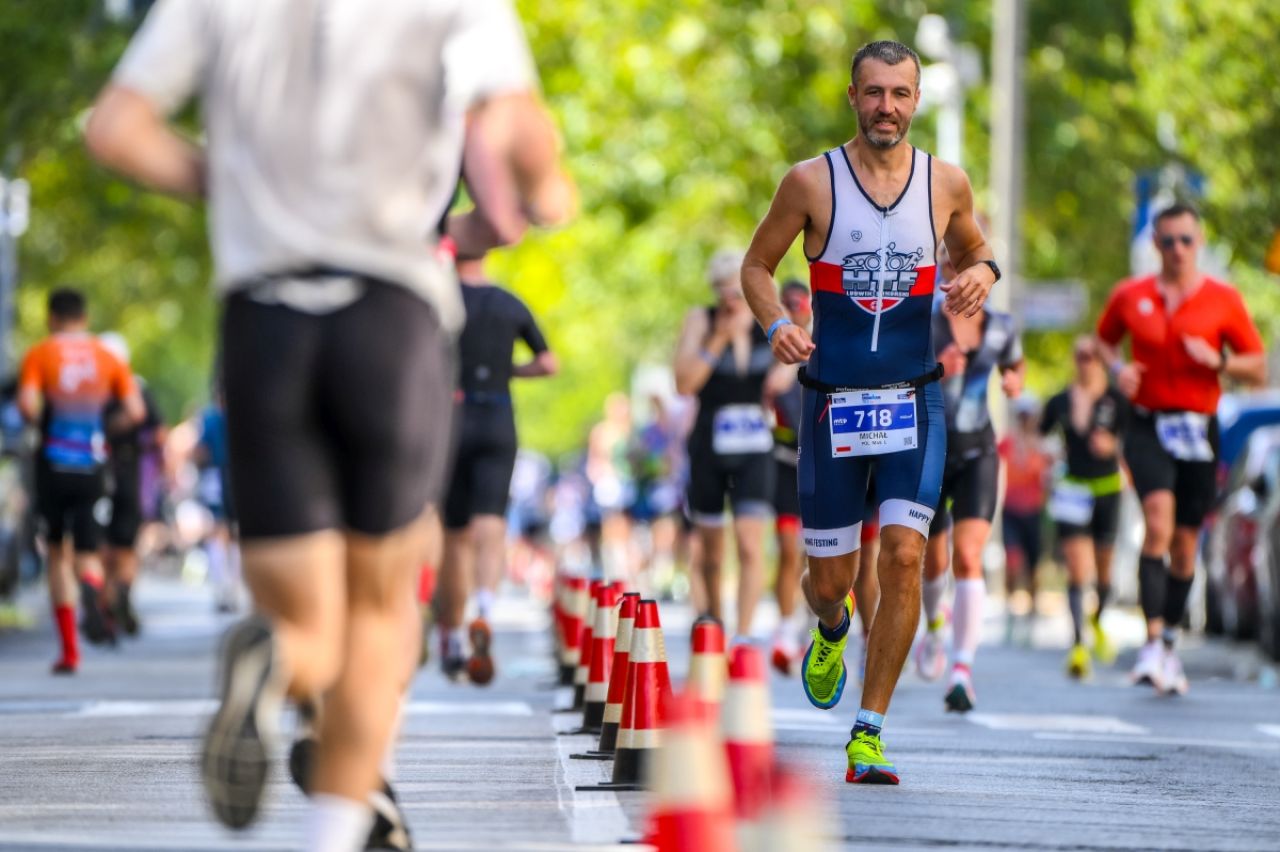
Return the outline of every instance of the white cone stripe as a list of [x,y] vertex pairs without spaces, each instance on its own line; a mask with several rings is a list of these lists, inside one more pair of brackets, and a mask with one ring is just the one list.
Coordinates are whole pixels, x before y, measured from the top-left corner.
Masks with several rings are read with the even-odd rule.
[[661,810],[665,806],[674,806],[683,811],[705,808],[709,810],[727,808],[731,805],[728,771],[723,750],[719,748],[710,730],[701,731],[682,729],[669,729],[662,747],[653,759],[651,776],[656,810]]
[[634,749],[655,749],[661,746],[663,730],[656,728],[652,729],[630,729],[630,736],[627,747]]
[[725,739],[733,742],[753,744],[768,744],[773,742],[769,713],[768,691],[766,685],[755,683],[743,683],[730,681],[723,705],[723,726]]
[[594,682],[587,683],[585,694],[585,700],[594,703],[604,703],[607,698],[608,685],[606,683]]
[[720,701],[724,695],[727,678],[727,666],[723,656],[718,654],[700,654],[693,657],[690,664],[688,686],[700,699]]
[[666,660],[662,652],[664,648],[662,644],[662,631],[658,628],[640,628],[633,632],[632,641],[633,647],[630,652],[630,662],[638,664],[652,664]]
[[619,724],[621,720],[622,708],[622,704],[607,703],[605,709],[603,721],[609,723]]
[[621,618],[619,621],[615,644],[615,652],[629,652],[632,639],[634,620],[633,618]]

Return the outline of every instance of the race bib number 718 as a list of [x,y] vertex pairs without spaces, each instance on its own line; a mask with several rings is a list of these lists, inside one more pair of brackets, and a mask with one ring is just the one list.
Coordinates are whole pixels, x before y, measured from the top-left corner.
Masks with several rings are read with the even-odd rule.
[[832,456],[837,457],[878,455],[916,449],[918,442],[915,390],[889,390],[885,391],[861,391],[829,395]]

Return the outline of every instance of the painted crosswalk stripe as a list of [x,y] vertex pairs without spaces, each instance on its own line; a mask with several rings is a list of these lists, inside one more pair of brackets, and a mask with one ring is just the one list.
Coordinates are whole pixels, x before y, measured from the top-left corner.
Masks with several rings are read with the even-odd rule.
[[1280,725],[1274,724],[1258,724],[1257,729],[1264,734],[1274,737],[1280,738]]
[[[146,716],[206,716],[218,709],[218,702],[201,697],[201,700],[183,701],[178,700],[160,701],[89,701],[58,714],[65,719],[139,718]],[[411,701],[403,710],[409,716],[508,716],[534,716],[534,709],[525,701]],[[16,701],[5,710],[21,712]]]
[[1141,745],[1172,745],[1193,747],[1275,752],[1280,751],[1280,743],[1240,740],[1207,739],[1199,737],[1173,737],[1151,736],[1105,735],[1059,732],[1036,732],[1033,738],[1043,740],[1059,740],[1104,743],[1127,743]]
[[1040,732],[1141,735],[1148,734],[1148,729],[1110,716],[1056,714],[1001,714],[971,713],[966,717],[969,722],[995,730]]

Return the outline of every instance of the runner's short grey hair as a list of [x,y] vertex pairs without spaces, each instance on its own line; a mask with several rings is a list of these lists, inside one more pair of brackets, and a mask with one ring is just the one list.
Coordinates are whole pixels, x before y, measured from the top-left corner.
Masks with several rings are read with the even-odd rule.
[[917,73],[917,89],[919,85],[921,74],[921,66],[918,54],[908,46],[899,42],[891,40],[881,40],[862,45],[854,55],[851,66],[851,81],[856,87],[857,83],[857,71],[859,66],[864,60],[873,59],[892,66],[900,63],[909,59],[914,63]]

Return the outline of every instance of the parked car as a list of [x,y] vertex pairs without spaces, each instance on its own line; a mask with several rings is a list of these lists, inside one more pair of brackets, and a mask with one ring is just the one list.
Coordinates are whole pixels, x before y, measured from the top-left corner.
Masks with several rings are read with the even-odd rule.
[[1258,554],[1256,561],[1258,568],[1257,580],[1259,613],[1259,642],[1265,652],[1280,661],[1280,452],[1272,452],[1263,474],[1265,480],[1271,485],[1259,517]]
[[[1270,566],[1259,562],[1266,550],[1262,543],[1264,538],[1263,515],[1280,491],[1280,426],[1267,426],[1252,431],[1228,470],[1220,498],[1205,539],[1206,584],[1205,588],[1206,630],[1212,633],[1224,633],[1239,639],[1252,639],[1258,635],[1262,611],[1261,592],[1271,590]],[[1265,569],[1269,576],[1260,579]]]

